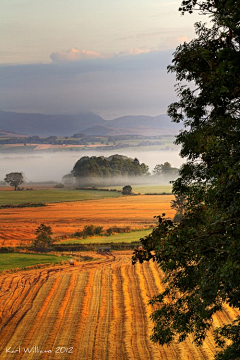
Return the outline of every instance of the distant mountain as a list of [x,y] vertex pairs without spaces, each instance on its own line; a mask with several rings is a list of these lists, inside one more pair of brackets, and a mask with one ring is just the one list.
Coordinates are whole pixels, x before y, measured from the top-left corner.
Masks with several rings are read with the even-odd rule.
[[103,125],[107,122],[99,116],[93,113],[82,113],[78,115],[53,115],[35,114],[31,114],[10,112],[0,111],[0,129],[7,131],[12,131],[23,134],[32,135],[47,136],[54,135],[59,136],[64,135],[68,136],[77,133],[90,126]]
[[154,117],[141,115],[137,116],[126,116],[107,121],[105,125],[99,126],[95,126],[84,129],[85,130],[81,131],[87,135],[100,135],[104,136],[124,135],[128,134],[129,135],[144,135],[148,136],[169,134],[174,136],[183,127],[179,124],[173,123],[169,117],[165,114]]
[[171,119],[165,114],[161,115],[159,115],[154,117],[141,115],[139,116],[125,116],[118,118],[115,119],[111,121],[111,127],[121,127],[128,128],[145,127],[149,127],[159,129],[177,129],[179,128],[178,124],[171,122]]
[[141,135],[152,135],[177,134],[181,127],[181,125],[171,122],[170,118],[166,115],[160,115],[155,117],[139,115],[140,116],[125,116],[111,120],[105,120],[101,117],[91,112],[87,113],[81,113],[77,115],[54,115],[34,114],[0,111],[0,130],[7,132],[12,132],[29,135],[48,136],[52,135],[61,136],[70,136],[76,133],[84,133],[87,135],[108,136],[132,134]]
[[[141,116],[125,116],[117,118],[111,121],[111,127],[117,127],[132,128],[137,127],[148,126],[148,124],[151,124],[151,127],[154,127],[159,128],[159,122],[158,120],[157,122],[155,117],[147,116],[139,115]],[[167,114],[162,116],[166,116],[167,118]],[[169,117],[168,120],[169,122]]]
[[1,131],[0,129],[0,137],[2,138],[7,137],[5,138],[10,138],[10,137],[12,138],[17,137],[17,138],[21,137],[25,137],[25,135],[19,134],[14,132],[8,131]]

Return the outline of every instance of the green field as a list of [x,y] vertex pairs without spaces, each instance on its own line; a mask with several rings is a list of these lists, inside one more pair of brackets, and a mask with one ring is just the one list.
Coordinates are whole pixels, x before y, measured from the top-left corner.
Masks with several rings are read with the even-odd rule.
[[16,205],[24,203],[51,203],[71,201],[78,201],[99,199],[103,198],[112,197],[118,197],[123,195],[119,192],[114,192],[91,190],[80,190],[50,189],[52,190],[47,189],[45,190],[19,191],[12,191],[0,190],[0,205],[12,204]]
[[172,191],[172,185],[168,184],[164,185],[152,184],[146,184],[141,185],[132,185],[133,191],[134,192],[143,194],[150,193],[171,193]]
[[0,271],[18,268],[22,269],[23,268],[27,266],[38,265],[36,264],[56,263],[60,262],[64,259],[63,258],[57,256],[45,254],[44,255],[19,253],[1,253],[0,256]]
[[146,229],[148,230],[133,231],[129,233],[122,233],[109,236],[99,236],[83,239],[77,239],[75,238],[71,240],[72,239],[63,242],[59,242],[59,244],[63,243],[66,244],[87,244],[96,243],[100,244],[109,243],[122,243],[120,242],[130,243],[135,241],[139,241],[139,239],[143,237],[148,235],[151,231],[151,229]]
[[[132,188],[132,191],[135,193],[145,194],[148,193],[171,193],[172,191],[172,185],[168,184],[161,185],[152,183],[153,184],[136,184],[138,185],[131,184]],[[122,190],[122,186],[114,186],[113,188],[118,190]],[[109,188],[107,187],[101,186],[101,188]]]

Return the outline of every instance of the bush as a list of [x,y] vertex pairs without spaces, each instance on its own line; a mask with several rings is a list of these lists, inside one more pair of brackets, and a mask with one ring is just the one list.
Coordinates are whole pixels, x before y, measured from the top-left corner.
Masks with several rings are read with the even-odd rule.
[[86,238],[89,236],[100,235],[107,235],[107,236],[111,235],[115,233],[126,233],[131,231],[131,227],[128,226],[124,227],[120,227],[114,226],[109,228],[104,231],[102,226],[95,226],[91,224],[92,225],[85,225],[83,231],[76,231],[73,235],[73,236],[85,239]]
[[78,231],[74,233],[73,236],[79,237],[83,237],[83,232],[82,231]]
[[13,253],[14,252],[14,248],[8,247],[0,247],[0,253]]
[[54,188],[64,188],[64,184],[62,183],[56,183],[58,184],[54,185]]
[[90,236],[88,235],[94,235],[95,227],[94,225],[85,225],[83,230],[83,234],[86,235]]
[[45,224],[42,224],[36,229],[35,234],[37,235],[36,238],[33,243],[36,248],[45,248],[52,244],[54,240],[53,240],[51,236],[52,234],[52,230],[50,226],[46,226]]
[[123,195],[131,195],[132,193],[132,187],[129,185],[127,185],[123,187],[122,192]]
[[102,234],[103,230],[103,227],[102,226],[98,226],[96,227],[95,228],[94,233],[95,235],[99,235]]

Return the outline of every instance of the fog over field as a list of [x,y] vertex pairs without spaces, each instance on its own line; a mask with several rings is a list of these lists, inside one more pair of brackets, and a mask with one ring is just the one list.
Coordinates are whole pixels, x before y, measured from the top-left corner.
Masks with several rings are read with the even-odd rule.
[[110,151],[86,151],[86,150],[74,152],[67,151],[69,152],[38,153],[34,154],[24,153],[19,154],[7,153],[0,153],[0,161],[1,165],[0,172],[0,181],[3,180],[6,174],[12,172],[23,172],[27,182],[34,181],[32,182],[41,181],[61,181],[63,176],[70,173],[78,159],[84,156],[109,156],[117,153],[120,155],[125,155],[133,158],[137,157],[139,161],[144,163],[149,166],[151,172],[156,164],[161,164],[167,161],[170,162],[173,167],[180,167],[184,160],[179,155],[179,151],[140,151],[136,149],[130,150],[122,150]]

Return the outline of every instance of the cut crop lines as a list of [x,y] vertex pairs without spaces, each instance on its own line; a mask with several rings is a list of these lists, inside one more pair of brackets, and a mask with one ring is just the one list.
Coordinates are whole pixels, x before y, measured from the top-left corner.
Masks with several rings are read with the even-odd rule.
[[[88,273],[89,271],[88,283],[84,290],[85,295],[80,315],[81,321],[78,328],[76,332],[75,340],[73,344],[75,351],[75,355],[82,359],[99,359],[103,358],[95,351],[95,346],[98,341],[102,341],[102,334],[99,334],[101,339],[97,339],[98,327],[101,322],[100,310],[102,299],[102,291],[107,291],[107,289],[102,287],[103,278],[103,268],[99,266],[94,269],[87,269]],[[107,351],[104,347],[105,342],[103,342],[101,351]]]
[[[15,332],[7,346],[10,347],[10,346],[14,349],[21,345],[22,348],[26,347],[30,347],[31,341],[37,337],[41,331],[41,319],[43,316],[46,309],[51,298],[53,293],[59,285],[59,281],[54,278],[50,278],[41,288],[34,302],[31,311],[29,311],[23,319],[18,325]],[[16,356],[12,359],[22,359],[23,353],[19,354],[13,354]]]
[[[158,294],[155,282],[154,283],[154,278],[151,271],[149,267],[149,263],[146,263],[145,266],[141,266],[140,264],[136,264],[137,273],[139,277],[139,285],[141,289],[143,295],[143,299],[146,311],[148,318],[148,338],[149,338],[152,332],[153,325],[154,325],[150,318],[151,313],[156,309],[156,306],[151,305],[148,303],[149,301],[153,296]],[[168,358],[167,353],[165,347],[154,346],[154,348],[151,342],[149,345],[151,346],[151,350],[154,354],[154,358],[164,358],[164,357]],[[177,358],[179,357],[174,357]]]
[[125,336],[127,341],[126,332],[130,338],[129,338],[127,343],[126,348],[129,353],[129,359],[152,359],[152,355],[149,348],[149,342],[147,328],[147,318],[145,312],[144,306],[139,285],[138,276],[137,278],[135,267],[126,266],[122,267],[124,283],[124,295],[126,299],[125,307],[127,311],[126,318],[127,319],[126,323]]
[[[54,349],[58,346],[68,347],[74,347],[76,350],[76,345],[79,346],[79,344],[76,344],[76,335],[82,321],[82,311],[83,303],[85,296],[84,290],[88,283],[88,277],[89,275],[87,271],[76,274],[75,283],[71,293],[71,297],[69,299],[69,303],[66,309],[64,317],[61,326],[58,330],[58,333],[54,340],[53,347]],[[68,359],[69,354],[61,354],[61,359]],[[56,358],[59,358],[59,355],[56,354]]]
[[119,359],[126,360],[128,359],[124,345],[124,325],[126,318],[126,311],[124,308],[124,296],[125,294],[123,290],[123,279],[120,266],[113,266],[111,289],[112,293],[113,300],[112,298],[111,319],[109,341],[110,345],[109,350],[109,359]]
[[[181,343],[163,347],[150,342],[150,336],[153,323],[149,317],[153,310],[157,309],[157,305],[152,306],[148,305],[149,299],[161,292],[164,288],[161,282],[162,274],[156,263],[152,262],[131,266],[131,252],[122,252],[118,251],[98,261],[72,266],[65,265],[44,270],[40,269],[6,275],[0,275],[0,283],[1,329],[0,334],[2,350],[0,354],[1,360],[68,360],[68,358],[86,360],[138,360],[142,359],[151,360],[209,360],[213,358],[215,350],[212,331],[210,331],[202,347],[197,347],[192,342],[192,337]],[[238,311],[225,305],[223,311],[215,315],[214,326],[234,320],[238,315]],[[30,353],[24,353],[23,349],[31,349],[36,346],[44,350],[52,350],[52,354]],[[21,353],[6,354],[5,348],[17,349],[19,345],[22,349]],[[59,346],[64,351],[58,354],[54,352]],[[72,355],[63,349],[73,348]]]
[[80,341],[81,345],[80,350],[82,360],[83,359],[94,359],[94,349],[96,338],[97,329],[99,317],[100,308],[102,291],[102,269],[96,269],[93,274],[90,275],[91,287],[88,286],[86,289],[86,294],[87,298],[83,308],[83,321]]
[[60,277],[60,283],[54,292],[53,292],[47,307],[42,317],[39,325],[41,330],[37,335],[37,339],[33,338],[30,344],[30,348],[32,346],[38,346],[46,349],[46,344],[48,339],[52,332],[55,325],[58,321],[59,309],[61,309],[61,305],[64,301],[64,299],[68,289],[71,277],[70,273]]
[[[63,299],[58,308],[56,321],[55,321],[50,333],[49,334],[45,346],[46,349],[53,349],[59,346],[64,347],[68,347],[72,339],[73,333],[75,329],[73,315],[76,319],[77,313],[73,310],[76,310],[75,303],[78,299],[76,292],[80,283],[82,285],[82,280],[78,274],[74,273],[70,276],[70,280]],[[44,354],[40,359],[46,359],[50,356],[48,354]],[[81,307],[81,303],[78,303],[78,312]],[[64,358],[65,354],[61,354],[61,358]],[[68,275],[63,274],[63,278]]]
[[99,307],[100,311],[99,310],[98,324],[95,335],[95,339],[94,344],[95,342],[93,358],[108,359],[108,345],[109,341],[108,340],[110,328],[110,320],[112,305],[111,281],[111,280],[111,266],[106,267],[102,267],[101,296]]
[[[47,278],[46,275],[42,275],[41,273],[37,273],[37,275],[32,273],[31,275],[19,275],[9,276],[9,281],[11,284],[11,288],[8,288],[7,281],[4,284],[6,285],[0,290],[3,295],[1,298],[0,306],[2,310],[1,317],[2,315],[0,332],[1,340],[1,344],[2,350],[9,340],[14,338],[15,334],[19,329],[19,325],[29,312],[31,312],[33,302],[37,295],[39,291],[42,287]],[[5,292],[6,286],[8,291]]]

